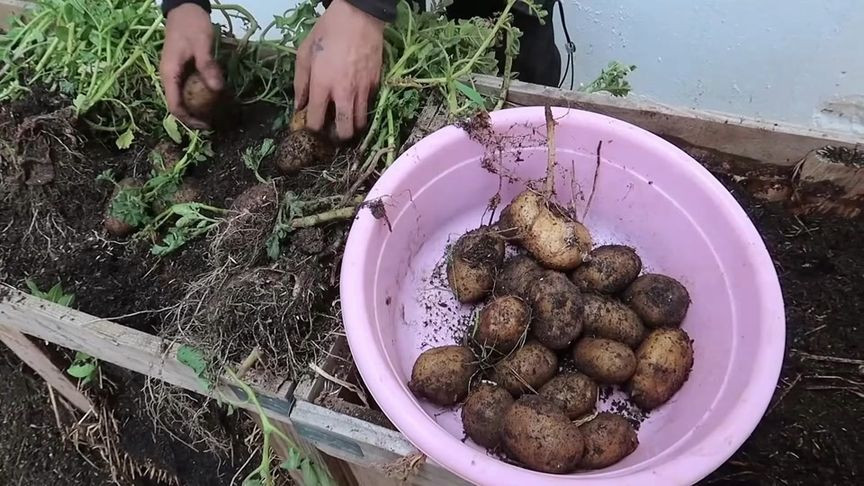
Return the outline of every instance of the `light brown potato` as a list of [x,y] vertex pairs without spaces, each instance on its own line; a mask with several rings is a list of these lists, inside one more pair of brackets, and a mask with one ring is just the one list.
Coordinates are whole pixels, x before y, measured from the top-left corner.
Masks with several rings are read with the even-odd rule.
[[572,273],[571,278],[580,290],[610,294],[619,292],[625,289],[629,284],[635,280],[641,271],[642,263],[640,258],[633,248],[620,245],[607,245],[598,247],[591,251],[587,260]]
[[645,337],[646,330],[637,314],[627,306],[617,300],[594,294],[582,294],[584,307],[583,316],[584,331],[586,335],[614,340],[625,344],[635,349]]
[[184,106],[189,114],[198,119],[204,121],[209,121],[212,117],[220,98],[220,93],[211,90],[207,87],[199,73],[196,72],[189,75],[185,80],[182,93],[183,102]]
[[573,270],[580,265],[592,246],[592,241],[589,231],[580,223],[574,220],[553,202],[546,201],[542,195],[526,190],[519,194],[504,210],[499,223],[508,236],[512,236],[533,256],[544,266],[551,269],[563,271]]
[[321,136],[307,129],[291,132],[280,140],[275,156],[276,165],[283,174],[290,175],[300,171],[304,168],[327,162],[335,155],[335,147]]
[[687,289],[678,281],[668,276],[657,274],[646,274],[636,279],[626,290],[623,296],[624,301],[636,312],[648,327],[679,326],[685,317],[690,304],[690,298]]
[[539,342],[550,349],[557,350],[567,349],[581,333],[583,328],[583,303],[582,296],[572,282],[564,275],[558,272],[548,270],[541,273],[533,274],[536,279],[529,289],[529,300],[533,313],[532,333]]
[[535,392],[555,375],[558,369],[558,359],[554,353],[539,343],[530,341],[506,357],[495,366],[493,374],[493,380],[516,397],[524,393]]
[[642,408],[648,410],[656,408],[669,400],[681,387],[687,379],[693,364],[693,352],[692,341],[684,330],[677,328],[664,328],[653,329],[641,344],[636,353],[637,363],[636,370],[629,384],[630,395],[633,401]]
[[618,384],[626,382],[633,374],[636,368],[636,358],[632,350],[625,344],[607,339],[586,337],[578,341],[573,350],[573,356],[575,364],[578,370],[602,384]]
[[134,178],[128,177],[119,181],[113,192],[112,196],[104,212],[104,217],[103,226],[108,233],[114,236],[119,237],[127,236],[135,232],[135,226],[129,224],[123,220],[112,215],[111,210],[114,202],[121,190],[131,188],[139,188],[143,186],[143,182]]
[[461,236],[453,246],[447,260],[447,275],[450,286],[459,301],[465,303],[475,302],[487,296],[493,288],[496,274],[503,261],[505,248],[503,239],[493,230],[484,225]]
[[469,394],[461,412],[463,427],[466,434],[477,444],[491,449],[499,445],[501,437],[501,426],[505,415],[514,402],[512,395],[503,388],[489,384],[483,383]]
[[529,308],[522,299],[514,296],[506,296],[495,299],[479,312],[477,323],[472,337],[474,341],[482,347],[492,349],[501,354],[508,354],[519,344],[526,332],[530,321],[531,313]]
[[[342,141],[339,137],[336,131],[336,124],[333,122],[334,114],[328,111],[325,121],[325,125],[322,131],[324,138],[334,144],[339,145]],[[293,112],[289,127],[292,132],[306,129],[306,125],[307,113],[306,108]]]
[[494,293],[501,296],[512,295],[526,299],[528,298],[528,290],[537,277],[537,273],[544,271],[537,262],[527,255],[516,255],[504,262],[503,267],[495,280],[495,286]]
[[183,157],[185,153],[178,145],[169,140],[162,140],[154,148],[151,154],[151,161],[154,170],[158,172],[169,170],[175,166]]
[[415,395],[442,406],[452,405],[463,400],[468,393],[471,379],[478,369],[478,363],[470,349],[466,347],[455,345],[447,345],[426,350],[416,360],[412,370],[412,376],[408,386]]
[[584,451],[584,442],[578,427],[570,421],[558,406],[535,395],[529,395],[521,398],[510,407],[503,420],[502,433],[502,443],[509,456],[531,469],[543,472],[559,474],[569,473],[577,467]]
[[584,439],[585,449],[580,465],[581,468],[590,469],[598,469],[610,466],[618,462],[633,452],[637,448],[639,443],[636,430],[628,420],[620,415],[607,412],[602,412],[595,418],[579,427]]
[[161,213],[172,205],[197,202],[201,199],[201,194],[198,181],[192,177],[186,177],[174,193],[169,197],[167,201],[163,200],[157,201],[153,203],[153,210],[157,213]]
[[598,386],[592,379],[581,373],[562,373],[552,379],[540,388],[538,395],[560,406],[566,415],[572,420],[580,417],[594,410],[598,396]]

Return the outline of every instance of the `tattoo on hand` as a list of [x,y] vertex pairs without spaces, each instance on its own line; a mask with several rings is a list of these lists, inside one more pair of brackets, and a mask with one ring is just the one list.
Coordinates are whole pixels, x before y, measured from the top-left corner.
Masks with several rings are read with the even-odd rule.
[[323,40],[320,36],[319,38],[313,40],[312,49],[313,55],[317,53],[324,51]]

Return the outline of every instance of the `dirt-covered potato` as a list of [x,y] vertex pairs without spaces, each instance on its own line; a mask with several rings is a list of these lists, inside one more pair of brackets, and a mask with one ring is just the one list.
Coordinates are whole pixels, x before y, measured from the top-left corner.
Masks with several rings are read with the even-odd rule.
[[447,345],[426,350],[416,360],[412,370],[412,377],[407,387],[416,395],[442,406],[452,405],[463,400],[468,393],[471,378],[478,369],[477,361],[469,348],[456,345]]
[[103,225],[106,231],[110,234],[117,237],[122,237],[127,236],[135,232],[135,227],[121,219],[112,215],[112,208],[117,197],[121,190],[129,188],[137,188],[143,186],[142,182],[134,178],[128,177],[119,181],[115,187],[110,200],[105,210]]
[[624,300],[639,316],[648,327],[679,326],[685,317],[690,304],[690,298],[687,289],[678,281],[668,276],[657,274],[646,274],[636,279],[626,290],[623,296]]
[[461,414],[465,434],[478,444],[491,449],[499,446],[501,435],[501,427],[505,414],[514,402],[512,395],[502,388],[487,383],[483,383],[469,394],[463,406]]
[[636,358],[632,350],[625,344],[607,339],[586,337],[579,340],[573,349],[573,356],[575,364],[578,370],[602,384],[618,384],[626,382],[633,374],[636,368]]
[[153,208],[156,213],[161,213],[172,205],[196,202],[200,201],[201,197],[201,193],[198,180],[192,177],[186,177],[176,191],[165,200],[159,200],[153,203]]
[[641,271],[642,263],[640,258],[634,249],[627,246],[617,245],[606,245],[598,247],[591,251],[587,260],[573,272],[571,277],[574,283],[583,291],[590,291],[610,294],[619,292],[625,289],[629,284],[635,280]]
[[583,327],[583,303],[582,296],[572,282],[564,275],[558,272],[548,270],[534,275],[535,280],[529,288],[529,300],[533,313],[532,333],[540,343],[554,350],[561,350],[566,348],[581,334]]
[[559,405],[567,416],[572,420],[593,411],[598,397],[598,386],[592,379],[581,373],[562,373],[552,379],[540,388],[539,395],[544,398]]
[[585,447],[584,453],[579,468],[592,469],[598,469],[610,466],[618,462],[633,452],[637,447],[639,443],[636,430],[628,420],[620,415],[607,412],[602,412],[589,422],[582,424],[579,428],[583,436]]
[[275,158],[277,166],[282,173],[289,175],[300,171],[301,169],[326,162],[335,155],[335,147],[321,136],[307,129],[303,129],[291,132],[281,139],[277,147]]
[[635,372],[629,384],[630,395],[633,401],[642,408],[648,410],[658,407],[670,399],[681,387],[687,379],[693,364],[693,349],[691,340],[685,331],[679,328],[669,328],[665,327],[652,330],[641,344],[636,353],[637,364]]
[[513,296],[504,296],[494,300],[486,306],[479,312],[476,325],[473,334],[473,341],[485,348],[490,348],[502,354],[507,354],[515,348],[525,334],[529,324],[531,313],[529,308],[521,298]]
[[220,93],[212,90],[208,88],[200,74],[196,72],[189,75],[186,79],[184,83],[182,92],[183,104],[189,114],[198,119],[204,121],[209,121],[212,117],[220,98]]
[[530,341],[506,357],[495,366],[493,374],[493,380],[516,397],[524,393],[535,392],[553,377],[558,369],[558,358],[552,351],[535,341]]
[[500,225],[507,235],[513,237],[544,266],[555,270],[566,271],[572,270],[580,265],[592,246],[592,239],[586,227],[574,220],[553,202],[546,201],[543,196],[527,189],[519,194],[504,210],[500,219]]
[[529,395],[521,398],[510,407],[503,420],[502,433],[502,442],[505,450],[512,458],[517,460],[530,469],[548,473],[565,474],[575,469],[579,463],[584,451],[584,441],[578,427],[570,421],[566,414],[555,404],[535,395]]
[[483,298],[490,293],[493,288],[497,270],[503,261],[504,255],[504,241],[494,230],[486,225],[466,233],[458,239],[453,246],[447,259],[447,275],[450,286],[459,301],[465,303],[475,302]]
[[537,277],[537,273],[544,271],[537,262],[527,255],[516,255],[506,260],[495,282],[495,288],[494,290],[496,295],[512,295],[520,297],[524,299],[528,299],[528,290]]
[[632,309],[620,302],[611,298],[594,294],[583,294],[583,302],[584,306],[583,319],[584,331],[586,335],[614,340],[625,344],[635,349],[645,337],[646,330],[639,317]]
[[154,171],[161,172],[172,169],[176,163],[182,159],[184,155],[184,151],[176,144],[168,140],[163,140],[156,145],[151,153],[150,158]]

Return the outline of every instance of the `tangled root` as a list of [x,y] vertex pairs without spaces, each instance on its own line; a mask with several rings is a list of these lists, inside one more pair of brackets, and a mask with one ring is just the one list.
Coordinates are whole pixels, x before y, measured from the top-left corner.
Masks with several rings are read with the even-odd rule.
[[272,232],[278,213],[279,198],[275,184],[258,184],[245,191],[232,204],[229,217],[221,223],[211,242],[209,254],[211,264],[214,268],[225,267],[242,268],[251,266],[262,257],[266,248],[266,242]]

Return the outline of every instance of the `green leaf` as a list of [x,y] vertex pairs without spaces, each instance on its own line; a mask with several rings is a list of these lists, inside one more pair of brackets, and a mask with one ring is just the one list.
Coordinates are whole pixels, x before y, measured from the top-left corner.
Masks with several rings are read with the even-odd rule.
[[262,486],[263,484],[261,480],[262,479],[254,478],[247,478],[243,481],[242,486]]
[[192,369],[196,374],[199,377],[203,376],[204,372],[206,371],[207,365],[206,361],[202,352],[196,348],[186,345],[182,345],[177,352],[177,360],[181,363]]
[[182,136],[179,130],[176,118],[172,115],[168,115],[167,117],[163,119],[163,127],[168,135],[174,142],[178,144],[182,143]]
[[318,486],[320,483],[315,465],[311,463],[308,459],[304,459],[301,463],[300,468],[303,480],[305,486]]
[[30,279],[26,279],[25,282],[30,291],[31,295],[41,298],[46,299],[46,294],[39,289],[37,285],[34,281]]
[[292,471],[299,469],[302,461],[302,458],[298,450],[292,448],[289,451],[289,457],[279,465],[283,469]]
[[456,88],[473,102],[481,107],[485,107],[485,100],[480,93],[476,91],[473,87],[467,85],[455,79],[453,82]]
[[134,133],[131,127],[122,134],[116,139],[116,146],[120,149],[128,149],[131,145],[134,138]]
[[98,360],[88,354],[81,352],[76,352],[75,358],[71,364],[67,369],[67,374],[81,380],[82,384],[86,384],[91,381],[98,367]]

